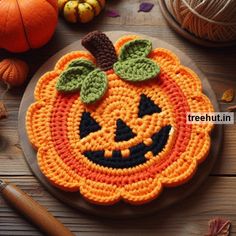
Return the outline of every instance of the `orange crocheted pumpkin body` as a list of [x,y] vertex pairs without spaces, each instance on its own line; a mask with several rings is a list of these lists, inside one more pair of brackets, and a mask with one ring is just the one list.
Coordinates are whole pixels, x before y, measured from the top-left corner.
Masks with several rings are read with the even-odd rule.
[[[78,59],[84,59],[96,64],[94,57],[90,53],[79,51],[70,53],[61,58],[56,65],[54,71],[49,72],[40,78],[35,90],[35,96],[36,102],[29,107],[27,115],[27,128],[29,137],[33,145],[38,148],[38,162],[40,169],[52,184],[66,191],[78,191],[89,201],[98,204],[112,204],[122,199],[132,204],[142,204],[155,198],[161,193],[163,186],[177,186],[187,181],[194,173],[198,164],[206,158],[210,147],[210,140],[209,133],[212,128],[212,124],[186,124],[186,112],[212,112],[213,108],[209,100],[202,92],[201,83],[196,74],[188,68],[181,65],[178,58],[171,52],[165,49],[158,48],[153,50],[148,54],[148,58],[160,66],[160,74],[152,79],[135,83],[121,79],[113,69],[105,71],[108,81],[108,88],[100,100],[90,104],[86,104],[81,100],[82,92],[72,93],[61,93],[55,88],[59,77],[68,67],[71,62]],[[126,36],[117,41],[115,48],[118,56],[124,44],[137,38],[137,36]]]
[[26,0],[28,1],[18,0],[12,1],[6,0],[2,0],[0,3],[0,47],[8,50],[12,52],[23,52],[28,50],[31,48],[38,48],[42,46],[47,43],[52,36],[55,30],[58,16],[57,11],[57,0]]

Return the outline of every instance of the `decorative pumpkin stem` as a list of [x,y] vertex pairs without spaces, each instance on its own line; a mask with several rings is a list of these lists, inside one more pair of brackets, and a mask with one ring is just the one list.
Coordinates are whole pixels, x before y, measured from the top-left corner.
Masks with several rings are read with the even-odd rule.
[[95,57],[97,61],[97,65],[99,66],[101,70],[106,71],[110,69],[112,69],[114,63],[118,60],[115,49],[112,42],[109,39],[105,34],[99,31],[93,31],[85,36],[82,40],[82,45]]

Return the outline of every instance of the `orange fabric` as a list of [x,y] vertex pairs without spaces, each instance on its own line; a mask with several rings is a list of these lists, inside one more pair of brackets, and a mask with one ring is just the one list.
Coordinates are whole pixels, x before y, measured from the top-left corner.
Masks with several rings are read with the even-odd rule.
[[[109,83],[108,91],[100,101],[91,105],[86,105],[81,102],[79,93],[71,94],[59,94],[54,87],[59,75],[67,66],[71,60],[82,58],[96,62],[89,53],[79,51],[70,53],[61,58],[56,65],[55,70],[47,73],[40,78],[35,90],[36,102],[29,107],[26,120],[27,128],[30,141],[38,150],[37,156],[40,169],[52,184],[66,191],[79,191],[89,201],[98,204],[112,204],[122,199],[132,204],[142,204],[156,198],[161,192],[164,186],[177,186],[187,181],[194,174],[198,164],[206,158],[210,145],[209,131],[213,128],[211,124],[201,124],[186,125],[186,112],[214,111],[209,99],[202,92],[201,83],[196,74],[188,68],[181,65],[178,58],[171,52],[165,49],[154,49],[148,57],[160,64],[161,73],[158,78],[140,83],[129,83],[122,80],[111,70],[107,72]],[[151,145],[151,135],[166,125],[171,125],[172,129],[165,147],[156,157],[151,153],[146,153],[147,162],[131,168],[114,169],[98,165],[87,159],[82,153],[88,151],[105,150],[105,157],[110,158],[112,150],[120,150],[124,159],[129,157],[129,148],[141,142]],[[81,119],[81,114],[85,111],[90,112],[102,128],[98,131],[90,134],[81,139],[78,133],[78,129]],[[141,92],[146,95],[162,108],[162,112],[140,118],[137,114]],[[115,122],[120,117],[138,135],[128,141],[120,142],[114,142]],[[124,43],[137,36],[122,37],[115,46],[117,53]]]

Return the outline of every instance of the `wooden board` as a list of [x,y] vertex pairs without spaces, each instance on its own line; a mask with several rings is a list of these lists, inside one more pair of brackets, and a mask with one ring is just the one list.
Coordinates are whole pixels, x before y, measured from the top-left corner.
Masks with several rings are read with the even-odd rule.
[[200,38],[189,32],[181,27],[180,25],[174,18],[169,11],[166,5],[165,0],[159,0],[159,3],[161,11],[166,20],[170,27],[174,30],[179,34],[190,41],[197,44],[208,47],[222,47],[231,46],[236,44],[236,40],[231,41],[227,42],[215,42],[208,40]]
[[[66,204],[84,212],[96,215],[114,217],[114,218],[123,217],[136,217],[140,215],[148,214],[166,207],[183,199],[189,195],[199,187],[209,174],[219,152],[222,141],[222,137],[223,131],[221,126],[216,126],[212,134],[212,145],[209,156],[205,162],[199,166],[198,170],[194,177],[187,183],[179,187],[164,189],[163,193],[155,200],[150,203],[140,206],[135,206],[129,205],[123,202],[119,202],[113,206],[101,206],[93,205],[84,200],[79,193],[68,193],[60,190],[52,186],[41,173],[37,164],[36,157],[36,152],[31,145],[27,137],[25,126],[25,114],[30,104],[34,102],[33,91],[38,80],[44,73],[53,69],[55,64],[59,58],[70,51],[83,49],[79,40],[77,41],[57,53],[46,62],[36,73],[26,89],[20,106],[18,127],[21,146],[28,164],[35,175],[48,191]],[[183,64],[193,69],[198,74],[202,81],[204,92],[209,97],[213,104],[216,111],[219,111],[219,107],[214,93],[207,79],[190,58],[176,48],[161,40],[143,35],[140,35],[144,38],[147,38],[153,42],[153,47],[163,47],[172,50],[180,59]],[[120,37],[126,34],[136,34],[132,32],[115,31],[105,32],[113,42]]]

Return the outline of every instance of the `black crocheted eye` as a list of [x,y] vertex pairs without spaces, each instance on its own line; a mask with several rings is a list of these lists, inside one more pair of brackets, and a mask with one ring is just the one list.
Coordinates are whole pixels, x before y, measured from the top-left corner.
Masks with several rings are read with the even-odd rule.
[[141,118],[146,115],[151,115],[155,113],[159,113],[161,112],[161,108],[156,105],[150,98],[143,94],[141,94],[141,97],[139,105],[138,117]]
[[79,130],[80,137],[81,139],[85,137],[90,134],[90,133],[95,132],[101,129],[101,127],[91,115],[89,112],[83,112],[80,123]]

